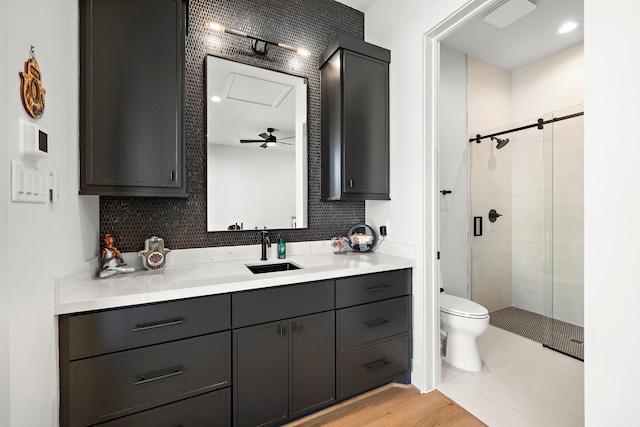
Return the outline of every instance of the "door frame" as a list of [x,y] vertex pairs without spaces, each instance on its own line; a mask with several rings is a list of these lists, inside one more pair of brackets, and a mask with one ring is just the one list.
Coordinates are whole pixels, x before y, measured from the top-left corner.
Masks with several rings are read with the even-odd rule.
[[423,138],[425,150],[423,152],[423,166],[425,185],[424,212],[431,213],[424,216],[425,244],[425,260],[424,283],[431,283],[431,295],[426,294],[425,309],[433,315],[431,319],[433,327],[431,346],[433,353],[430,376],[434,379],[435,387],[439,386],[441,379],[440,333],[439,292],[439,279],[437,255],[439,248],[439,214],[440,204],[439,191],[438,148],[439,144],[438,119],[438,99],[440,80],[440,44],[442,40],[462,26],[502,0],[470,0],[430,30],[423,35],[423,109],[424,113],[423,126]]

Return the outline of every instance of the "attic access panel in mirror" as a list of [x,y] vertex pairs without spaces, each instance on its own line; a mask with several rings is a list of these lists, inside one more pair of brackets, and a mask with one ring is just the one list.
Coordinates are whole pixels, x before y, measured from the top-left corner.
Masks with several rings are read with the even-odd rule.
[[260,68],[208,55],[206,62],[207,109],[207,231],[306,228],[308,223],[307,130],[307,79]]

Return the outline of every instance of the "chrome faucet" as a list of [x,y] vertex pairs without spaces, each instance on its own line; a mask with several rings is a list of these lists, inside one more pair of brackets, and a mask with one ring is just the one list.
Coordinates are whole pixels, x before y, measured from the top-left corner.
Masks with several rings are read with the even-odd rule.
[[267,247],[271,248],[271,243],[269,238],[268,235],[268,231],[266,230],[262,230],[264,231],[261,231],[262,236],[261,243],[261,260],[266,262],[267,258]]

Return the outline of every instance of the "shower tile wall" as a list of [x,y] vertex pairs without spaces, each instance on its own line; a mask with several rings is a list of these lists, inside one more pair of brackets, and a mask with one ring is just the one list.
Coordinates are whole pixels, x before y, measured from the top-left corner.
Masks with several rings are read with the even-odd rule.
[[[552,147],[543,143],[543,132],[534,129],[507,135],[511,143],[498,151],[493,143],[470,144],[471,178],[471,216],[484,216],[484,237],[472,237],[472,298],[492,311],[512,305],[544,315],[543,302],[544,257],[543,247],[545,184],[543,147]],[[583,45],[579,44],[510,72],[468,57],[469,132],[473,134],[499,128],[507,129],[540,117],[547,112],[562,110],[555,116],[567,114],[566,107],[583,104]],[[579,118],[554,124],[554,173],[553,306],[555,318],[582,326],[583,322],[583,120]],[[492,207],[504,215],[494,223],[488,223],[487,214]]]
[[[512,297],[511,278],[512,249],[511,211],[511,159],[508,147],[500,150],[495,149],[495,142],[485,139],[480,144],[470,143],[471,203],[471,217],[478,216],[483,217],[483,236],[472,237],[471,258],[471,298],[491,311],[511,306]],[[482,132],[508,124],[510,117],[510,73],[506,71],[472,57],[468,57],[468,129],[471,134]],[[492,223],[488,220],[489,209],[495,209],[504,216]]]

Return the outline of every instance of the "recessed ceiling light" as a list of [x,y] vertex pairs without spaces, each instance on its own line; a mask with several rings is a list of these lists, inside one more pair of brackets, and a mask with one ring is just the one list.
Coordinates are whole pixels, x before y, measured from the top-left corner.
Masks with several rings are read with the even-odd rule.
[[214,102],[221,102],[221,98],[218,96],[214,96],[210,99]]
[[578,24],[579,23],[571,21],[563,24],[558,31],[561,34],[569,32],[577,28]]

